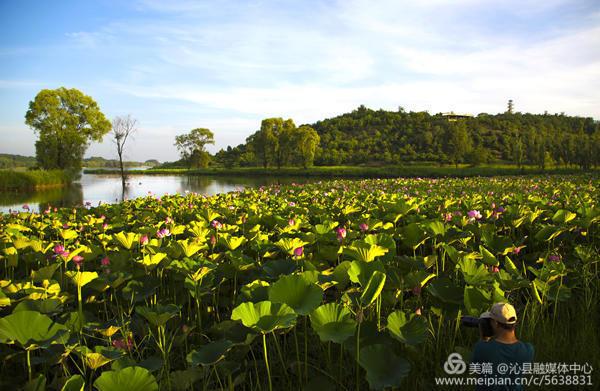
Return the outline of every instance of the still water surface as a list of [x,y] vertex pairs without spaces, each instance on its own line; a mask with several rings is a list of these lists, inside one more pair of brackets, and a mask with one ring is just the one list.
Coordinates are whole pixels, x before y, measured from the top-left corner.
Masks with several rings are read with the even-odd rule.
[[[99,202],[106,203],[120,202],[122,195],[121,178],[117,175],[101,175],[83,174],[80,180],[65,188],[51,189],[33,192],[0,193],[0,211],[21,210],[24,204],[28,204],[31,209],[37,211],[44,208],[49,204],[58,207],[68,207],[82,205],[89,201],[95,207]],[[210,195],[252,187],[274,184],[304,183],[310,180],[306,178],[280,177],[253,177],[224,176],[220,177],[212,176],[208,177],[177,175],[164,176],[144,175],[133,175],[129,177],[125,193],[125,199],[129,199],[146,196],[150,194],[157,196],[168,194],[183,193],[187,191]]]

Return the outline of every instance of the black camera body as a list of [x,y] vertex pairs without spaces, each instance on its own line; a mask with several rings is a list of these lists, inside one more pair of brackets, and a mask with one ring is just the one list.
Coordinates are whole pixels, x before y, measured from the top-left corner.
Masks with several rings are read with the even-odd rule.
[[491,318],[483,318],[468,316],[461,316],[461,324],[466,327],[475,328],[480,328],[483,337],[490,337],[494,336],[494,332],[491,325]]

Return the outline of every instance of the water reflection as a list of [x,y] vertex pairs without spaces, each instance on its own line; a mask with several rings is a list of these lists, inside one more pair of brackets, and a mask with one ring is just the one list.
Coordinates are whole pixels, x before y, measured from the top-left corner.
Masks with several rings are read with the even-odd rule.
[[48,189],[34,192],[20,193],[0,193],[0,211],[21,210],[23,204],[28,204],[31,209],[36,211],[43,210],[49,205],[56,207],[62,207],[81,206],[88,202],[95,206],[100,203],[112,203],[119,202],[123,199],[129,199],[151,195],[160,196],[166,194],[184,193],[188,191],[210,195],[242,189],[248,187],[258,187],[263,185],[278,184],[301,183],[311,180],[307,178],[277,177],[270,176],[260,177],[225,176],[221,177],[191,176],[171,176],[133,175],[128,178],[126,189],[122,188],[120,176],[116,175],[95,175],[83,174],[80,181],[64,188]]

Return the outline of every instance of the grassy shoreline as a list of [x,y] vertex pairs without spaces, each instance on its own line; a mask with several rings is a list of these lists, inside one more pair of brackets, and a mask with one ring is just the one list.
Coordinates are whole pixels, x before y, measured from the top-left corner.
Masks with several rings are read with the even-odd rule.
[[[180,175],[203,176],[282,176],[315,177],[380,178],[407,177],[427,177],[431,178],[442,177],[502,176],[513,175],[578,174],[583,170],[576,168],[554,168],[543,170],[536,167],[524,167],[520,169],[514,166],[482,166],[476,167],[462,166],[457,168],[453,166],[396,166],[374,167],[339,166],[322,166],[307,169],[295,167],[284,167],[280,169],[253,167],[234,168],[178,169],[126,170],[129,175]],[[85,169],[85,174],[115,174],[113,170],[97,169]],[[599,170],[591,170],[596,173]]]
[[69,176],[65,171],[59,170],[36,170],[26,171],[0,170],[0,191],[14,191],[31,190],[62,187],[68,184],[71,180]]

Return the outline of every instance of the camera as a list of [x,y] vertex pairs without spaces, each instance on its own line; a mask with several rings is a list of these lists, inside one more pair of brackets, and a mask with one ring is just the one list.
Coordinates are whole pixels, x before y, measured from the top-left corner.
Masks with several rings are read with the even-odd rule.
[[490,337],[494,336],[494,332],[492,328],[491,323],[489,318],[483,318],[468,316],[461,316],[461,324],[466,327],[474,328],[478,327],[481,331],[483,337]]

